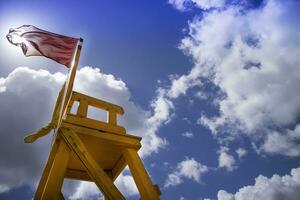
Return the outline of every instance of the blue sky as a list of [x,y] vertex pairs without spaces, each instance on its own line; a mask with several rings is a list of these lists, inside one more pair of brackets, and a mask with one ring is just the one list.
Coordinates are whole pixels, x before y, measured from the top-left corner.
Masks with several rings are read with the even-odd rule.
[[[1,140],[0,149],[0,199],[31,199],[49,149],[50,136],[30,145],[23,143],[23,136],[47,123],[58,91],[67,72],[66,68],[44,57],[25,57],[18,48],[9,44],[5,37],[9,29],[28,23],[46,30],[66,35],[85,38],[75,90],[123,105],[126,114],[122,122],[129,132],[144,137],[141,155],[146,167],[155,183],[159,184],[162,192],[162,199],[194,200],[213,199],[225,200],[270,199],[299,199],[300,179],[300,141],[300,88],[298,83],[300,76],[300,61],[299,14],[300,2],[295,0],[281,1],[277,0],[261,1],[189,0],[133,1],[79,1],[71,3],[67,1],[12,1],[0,2],[0,99]],[[70,199],[101,199],[94,186],[85,183],[65,182],[63,193]],[[138,199],[136,188],[132,186],[132,178],[126,169],[117,182],[117,186],[130,199]]]

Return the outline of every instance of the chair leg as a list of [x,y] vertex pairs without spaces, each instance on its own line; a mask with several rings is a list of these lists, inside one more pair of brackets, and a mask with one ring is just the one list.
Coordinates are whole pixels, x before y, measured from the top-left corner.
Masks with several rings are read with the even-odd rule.
[[47,180],[49,176],[50,171],[53,164],[54,159],[57,152],[59,146],[62,140],[63,139],[59,136],[57,136],[51,148],[51,150],[48,157],[47,162],[45,166],[38,186],[34,196],[34,200],[40,200],[42,196],[43,191],[44,191]]
[[64,196],[63,195],[61,191],[59,195],[59,200],[65,200]]
[[51,168],[48,174],[47,180],[44,186],[44,189],[42,193],[41,198],[43,200],[60,199],[62,185],[63,185],[64,178],[67,167],[70,154],[70,149],[67,145],[62,139],[59,145],[55,156],[53,160]]
[[152,183],[152,182],[146,170],[143,165],[142,161],[139,156],[136,149],[123,149],[123,154],[128,165],[135,182],[140,193],[141,197],[142,200],[157,200],[161,199],[159,194]]

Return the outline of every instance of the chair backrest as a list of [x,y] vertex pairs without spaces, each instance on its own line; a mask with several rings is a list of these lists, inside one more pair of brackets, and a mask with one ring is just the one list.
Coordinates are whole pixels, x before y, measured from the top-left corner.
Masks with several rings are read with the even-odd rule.
[[[117,115],[123,115],[124,113],[123,108],[117,105],[80,93],[73,91],[71,97],[70,101],[68,104],[66,111],[66,117],[62,120],[65,122],[87,127],[90,128],[97,129],[101,131],[105,131],[107,132],[124,134],[126,131],[124,127],[118,125],[117,120]],[[103,121],[99,119],[90,118],[88,115],[89,108],[98,109],[105,111],[107,115],[106,120]],[[74,106],[74,102],[78,102],[77,112],[72,111],[73,105],[75,109],[77,106]]]

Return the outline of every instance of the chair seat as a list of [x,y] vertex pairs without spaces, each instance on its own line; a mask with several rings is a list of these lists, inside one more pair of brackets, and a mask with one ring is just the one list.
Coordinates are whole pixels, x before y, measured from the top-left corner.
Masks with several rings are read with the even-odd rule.
[[[102,129],[90,128],[76,125],[76,124],[68,122],[68,120],[64,120],[62,123],[62,127],[70,128],[76,133],[85,145],[86,148],[90,155],[92,155],[94,159],[107,173],[109,175],[113,177],[117,176],[119,172],[123,170],[126,165],[124,161],[123,155],[122,148],[132,148],[138,150],[141,146],[140,142],[142,138],[133,135],[108,132],[103,131]],[[86,168],[82,164],[75,153],[72,151],[68,164],[66,176],[67,178],[83,180],[89,181],[90,179],[86,171]]]

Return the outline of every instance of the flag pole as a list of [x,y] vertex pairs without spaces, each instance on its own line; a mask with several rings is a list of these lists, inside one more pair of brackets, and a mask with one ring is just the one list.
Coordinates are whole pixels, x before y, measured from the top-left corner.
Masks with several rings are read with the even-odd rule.
[[71,95],[73,88],[75,78],[81,52],[81,51],[83,40],[84,39],[80,38],[77,43],[77,44],[70,67],[69,66],[69,71],[68,76],[65,83],[63,87],[65,87],[64,90],[63,98],[60,103],[61,103],[60,107],[60,111],[58,117],[58,119],[57,128],[61,127],[60,126],[67,107],[71,98]]
[[83,39],[82,38],[78,38],[80,39],[78,40],[74,55],[73,56],[72,60],[71,65],[69,68],[69,72],[71,69],[71,68],[75,67],[77,68],[79,60],[80,55],[83,42]]
[[77,69],[81,51],[83,40],[84,39],[80,38],[77,43],[77,45],[73,55],[71,65],[68,72],[69,72],[66,81],[62,87],[61,91],[59,93],[52,116],[50,123],[35,133],[28,135],[24,137],[24,142],[27,143],[31,143],[35,141],[37,139],[46,135],[53,129],[54,129],[54,135],[53,139],[56,138],[55,137],[57,128],[60,126],[62,120],[65,113],[66,108],[70,101],[75,77]]

